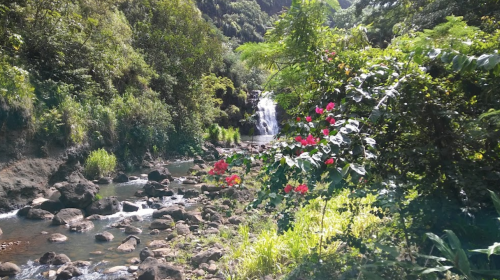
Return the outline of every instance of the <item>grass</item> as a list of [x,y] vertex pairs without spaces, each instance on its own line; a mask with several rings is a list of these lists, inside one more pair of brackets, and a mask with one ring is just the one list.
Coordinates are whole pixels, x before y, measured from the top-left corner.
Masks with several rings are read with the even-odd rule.
[[[316,199],[300,209],[295,214],[296,219],[293,228],[279,235],[275,226],[258,219],[257,215],[251,216],[247,219],[248,224],[239,227],[240,243],[236,246],[232,246],[227,258],[232,261],[234,269],[232,279],[253,279],[268,275],[282,275],[290,272],[308,257],[317,253],[321,236],[321,220],[324,201],[320,199]],[[352,214],[345,206],[356,203],[360,210],[352,219],[351,232],[356,238],[369,237],[374,233],[376,226],[381,224],[382,220],[371,212],[373,208],[369,205],[375,200],[375,196],[355,200],[348,197],[349,192],[345,191],[328,202],[325,215],[323,234],[323,240],[337,236],[348,230]],[[332,255],[336,253],[341,241],[328,242],[321,255]],[[259,233],[253,241],[250,237],[250,230]]]
[[226,145],[236,144],[241,142],[241,136],[239,130],[239,128],[235,128],[231,127],[227,128],[221,127],[217,124],[212,124],[207,130],[205,134],[204,135],[205,140],[209,140],[214,143],[218,142],[222,142],[226,143]]
[[88,158],[86,159],[84,167],[84,172],[85,176],[92,179],[96,179],[101,177],[110,173],[115,170],[116,164],[116,158],[114,154],[109,154],[106,150],[102,149],[98,149],[91,152]]

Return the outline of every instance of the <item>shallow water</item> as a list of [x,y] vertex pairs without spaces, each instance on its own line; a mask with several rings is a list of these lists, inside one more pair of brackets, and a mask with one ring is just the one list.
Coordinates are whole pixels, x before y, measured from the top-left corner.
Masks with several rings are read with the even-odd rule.
[[[4,231],[0,238],[2,242],[11,242],[20,241],[20,245],[12,245],[13,249],[0,251],[0,262],[13,262],[20,266],[23,272],[12,279],[45,279],[40,273],[48,270],[48,266],[34,264],[34,260],[38,259],[45,253],[51,251],[65,254],[73,261],[79,260],[92,261],[92,265],[87,270],[83,270],[86,274],[74,279],[114,279],[118,274],[103,276],[101,272],[107,268],[118,265],[125,265],[130,258],[138,257],[140,251],[151,241],[165,238],[164,234],[156,235],[150,235],[148,229],[154,209],[146,208],[138,211],[129,213],[121,212],[105,217],[105,219],[93,221],[95,228],[89,232],[81,233],[70,232],[66,226],[53,226],[50,221],[42,221],[28,220],[17,216],[14,212],[0,215],[0,228]],[[142,241],[132,253],[119,253],[114,251],[128,235],[120,229],[110,227],[111,224],[127,216],[138,215],[143,217],[144,221],[131,223],[144,231],[137,235]],[[133,196],[135,192],[143,187],[147,180],[138,180],[125,183],[101,185],[99,194],[103,197],[112,196],[117,196],[120,201],[129,201],[145,207],[145,202]],[[193,164],[185,161],[172,163],[167,166],[174,177],[181,177],[186,175],[188,170]],[[110,242],[95,242],[94,234],[107,230],[116,237]],[[60,233],[67,236],[68,240],[63,243],[51,243],[46,240],[53,233]],[[166,196],[161,204],[166,205],[184,201],[181,195],[174,195],[175,199]],[[188,189],[194,187],[189,185],[182,185],[180,181],[175,181],[170,183],[170,188],[176,192],[178,188]],[[191,210],[199,205],[186,203],[186,209]],[[102,251],[101,255],[92,254],[97,251]]]

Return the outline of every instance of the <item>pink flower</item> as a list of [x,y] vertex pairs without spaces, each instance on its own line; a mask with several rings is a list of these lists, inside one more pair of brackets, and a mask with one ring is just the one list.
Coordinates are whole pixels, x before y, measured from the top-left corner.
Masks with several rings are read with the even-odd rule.
[[330,111],[334,109],[335,105],[333,102],[329,102],[331,103],[327,104],[326,109],[328,111]]
[[335,120],[335,119],[330,116],[329,115],[326,119],[327,123],[328,122],[332,125],[334,125],[336,121]]
[[323,108],[316,107],[316,113],[321,114],[323,114],[324,110]]
[[335,56],[336,54],[335,50],[334,52],[333,50],[330,54],[331,56]]
[[296,136],[295,139],[297,142],[301,142],[303,140],[301,136]]
[[299,118],[298,116],[296,119],[297,122],[300,122],[301,120],[300,116]]
[[329,135],[329,130],[327,129],[323,129],[322,131],[325,136]]
[[306,146],[308,144],[307,140],[301,140],[301,144],[304,146]]
[[332,158],[330,158],[326,160],[325,163],[326,165],[330,165],[334,163],[334,159]]
[[288,184],[284,189],[285,193],[287,193],[287,194],[294,189],[293,188],[292,186]]
[[303,184],[298,186],[297,186],[294,191],[303,195],[307,193],[308,192],[308,188],[307,185]]
[[212,169],[207,173],[210,175],[214,175],[214,169]]
[[312,135],[308,135],[307,140],[306,138],[306,143],[309,145],[313,145],[317,144],[316,141],[316,140]]
[[307,116],[306,119],[306,121],[311,122],[312,121],[312,117],[311,116]]

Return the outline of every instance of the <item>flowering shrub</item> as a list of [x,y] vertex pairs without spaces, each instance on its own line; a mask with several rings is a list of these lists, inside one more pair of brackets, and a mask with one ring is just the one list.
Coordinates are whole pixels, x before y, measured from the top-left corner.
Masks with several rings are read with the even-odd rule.
[[240,185],[242,181],[241,177],[235,174],[225,177],[223,181],[223,175],[224,175],[228,169],[229,165],[227,162],[222,159],[218,161],[214,164],[214,168],[210,169],[208,173],[214,181],[215,181],[223,188],[227,186],[232,187],[230,186]]

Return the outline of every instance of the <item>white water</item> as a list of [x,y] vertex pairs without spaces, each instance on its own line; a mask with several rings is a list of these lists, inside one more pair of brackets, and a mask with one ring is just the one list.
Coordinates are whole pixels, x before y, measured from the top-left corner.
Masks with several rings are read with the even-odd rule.
[[257,113],[259,117],[258,122],[256,127],[259,135],[276,135],[279,131],[276,116],[276,105],[273,100],[266,96],[262,96],[259,100],[257,107]]

